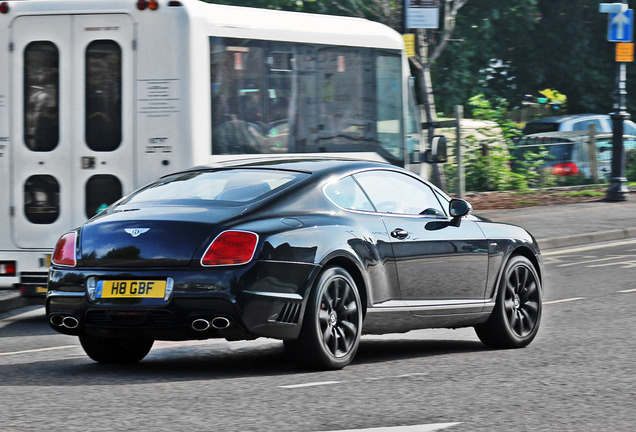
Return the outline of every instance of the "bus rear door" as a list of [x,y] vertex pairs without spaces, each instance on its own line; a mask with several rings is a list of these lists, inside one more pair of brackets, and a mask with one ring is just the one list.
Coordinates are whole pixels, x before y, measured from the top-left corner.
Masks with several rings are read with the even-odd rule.
[[56,15],[22,16],[15,19],[11,30],[12,48],[12,137],[14,142],[12,154],[12,238],[18,248],[46,249],[54,246],[57,238],[66,231],[80,224],[133,187],[133,75],[133,22],[129,16],[122,14],[96,14],[92,15]]

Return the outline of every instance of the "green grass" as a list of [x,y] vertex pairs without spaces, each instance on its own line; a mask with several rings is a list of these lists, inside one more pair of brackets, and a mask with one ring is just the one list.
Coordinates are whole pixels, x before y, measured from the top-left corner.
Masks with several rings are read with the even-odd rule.
[[589,197],[604,196],[606,192],[602,192],[597,190],[583,190],[579,191],[566,192],[558,193],[553,194],[559,196],[585,197]]
[[521,205],[536,205],[540,204],[539,202],[530,200],[520,200],[516,202],[516,204]]

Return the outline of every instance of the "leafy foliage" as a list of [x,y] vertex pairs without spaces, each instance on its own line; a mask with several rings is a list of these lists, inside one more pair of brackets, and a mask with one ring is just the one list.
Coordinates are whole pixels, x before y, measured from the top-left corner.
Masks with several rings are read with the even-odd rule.
[[[454,39],[458,41],[450,44],[433,68],[433,78],[438,108],[445,112],[451,112],[453,106],[466,103],[472,95],[483,93],[487,99],[502,98],[510,101],[513,106],[519,105],[526,94],[536,95],[540,89],[557,88],[567,97],[569,112],[611,112],[613,100],[614,74],[613,44],[606,42],[607,14],[598,13],[598,1],[586,0],[512,0],[504,2],[496,0],[469,1],[458,16]],[[628,94],[628,106],[636,106],[636,95]],[[627,82],[636,78],[630,70]]]

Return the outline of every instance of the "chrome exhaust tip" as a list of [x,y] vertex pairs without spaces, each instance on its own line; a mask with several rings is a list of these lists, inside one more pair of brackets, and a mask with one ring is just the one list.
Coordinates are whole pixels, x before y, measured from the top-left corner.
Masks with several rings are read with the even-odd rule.
[[62,315],[52,315],[49,320],[52,325],[58,327],[63,326],[63,322],[64,318]]
[[52,325],[56,327],[63,327],[71,329],[76,329],[79,325],[79,320],[71,315],[61,315],[57,314],[51,316],[49,320]]
[[210,323],[212,327],[218,330],[224,329],[228,328],[231,324],[230,320],[224,317],[215,317]]
[[191,326],[192,329],[200,332],[208,330],[210,327],[210,323],[208,320],[200,318],[201,319],[196,319],[192,321]]
[[78,319],[72,316],[67,316],[63,318],[62,322],[62,326],[70,329],[74,329],[78,327],[79,323]]

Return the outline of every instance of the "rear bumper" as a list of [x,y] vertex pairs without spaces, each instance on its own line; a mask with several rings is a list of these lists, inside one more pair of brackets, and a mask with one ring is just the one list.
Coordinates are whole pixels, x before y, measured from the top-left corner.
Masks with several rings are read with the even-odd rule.
[[[267,337],[281,339],[294,339],[298,337],[305,303],[305,294],[317,269],[314,265],[290,263],[259,263],[239,275],[235,273],[233,278],[225,278],[227,270],[185,271],[172,271],[169,277],[174,279],[174,291],[168,300],[158,299],[90,299],[85,290],[86,278],[90,276],[108,279],[126,278],[149,279],[160,277],[156,271],[146,270],[125,273],[83,270],[83,271],[56,269],[51,271],[46,302],[46,311],[52,328],[58,332],[71,335],[122,336],[141,334],[157,340],[183,340],[217,338],[225,338],[229,340],[252,339],[258,337]],[[226,327],[218,323],[224,323],[225,318],[230,324]],[[210,322],[220,317],[215,326]],[[207,327],[201,320],[211,324]]]

